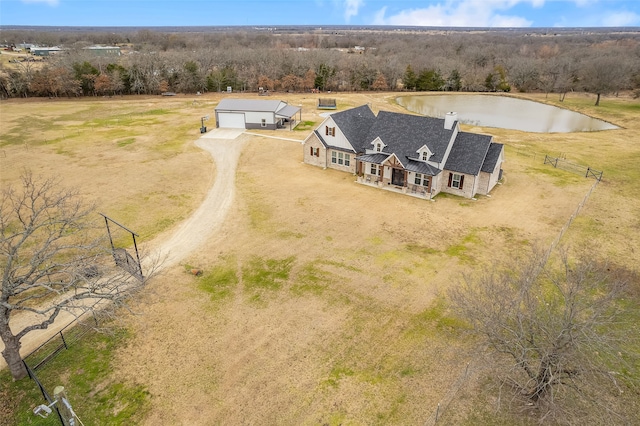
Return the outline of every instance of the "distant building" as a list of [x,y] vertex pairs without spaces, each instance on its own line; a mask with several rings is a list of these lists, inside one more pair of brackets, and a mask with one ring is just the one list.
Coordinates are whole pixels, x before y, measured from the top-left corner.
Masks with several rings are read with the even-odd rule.
[[39,47],[33,46],[35,47],[31,47],[31,53],[37,56],[50,56],[58,53],[64,50],[58,47]]
[[114,46],[92,46],[84,48],[84,49],[98,56],[120,56],[121,52],[120,47]]

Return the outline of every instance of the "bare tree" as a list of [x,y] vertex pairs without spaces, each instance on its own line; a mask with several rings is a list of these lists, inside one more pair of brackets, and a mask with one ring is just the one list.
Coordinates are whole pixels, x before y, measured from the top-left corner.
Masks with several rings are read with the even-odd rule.
[[15,379],[23,378],[27,372],[20,355],[21,341],[29,332],[48,328],[64,310],[78,316],[85,311],[104,307],[105,303],[95,303],[104,300],[114,301],[117,307],[137,290],[141,289],[155,270],[155,266],[150,264],[145,278],[140,274],[136,276],[125,270],[114,265],[110,249],[103,238],[98,237],[92,224],[93,209],[84,205],[78,193],[72,190],[63,189],[58,180],[34,178],[30,172],[25,172],[21,178],[21,188],[7,187],[0,196],[0,240],[2,287],[0,298],[0,335],[5,347],[2,353]]
[[577,407],[581,401],[603,406],[601,410],[607,416],[624,416],[611,408],[615,406],[610,400],[623,394],[624,388],[634,381],[633,364],[638,360],[637,331],[629,314],[629,304],[622,300],[631,277],[611,272],[610,268],[586,258],[573,261],[563,251],[557,268],[550,267],[543,252],[534,252],[527,260],[501,268],[497,265],[479,275],[465,276],[462,284],[450,293],[454,308],[472,325],[472,330],[489,349],[491,370],[502,377],[502,383],[512,386],[515,396],[524,398],[523,405],[538,409],[542,418],[554,417],[556,421],[574,423],[579,416]]
[[627,63],[623,60],[623,56],[599,56],[585,61],[581,71],[581,83],[585,91],[596,94],[596,99],[595,106],[599,106],[601,95],[616,92],[626,86],[628,77]]

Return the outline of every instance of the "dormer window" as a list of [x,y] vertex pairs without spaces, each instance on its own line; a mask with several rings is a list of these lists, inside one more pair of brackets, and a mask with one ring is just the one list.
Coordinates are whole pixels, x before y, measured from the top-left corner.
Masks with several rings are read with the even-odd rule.
[[426,145],[424,145],[416,151],[417,155],[417,160],[425,162],[429,161],[429,159],[433,154]]
[[386,144],[378,137],[373,140],[370,144],[372,147],[373,152],[384,152],[386,145]]

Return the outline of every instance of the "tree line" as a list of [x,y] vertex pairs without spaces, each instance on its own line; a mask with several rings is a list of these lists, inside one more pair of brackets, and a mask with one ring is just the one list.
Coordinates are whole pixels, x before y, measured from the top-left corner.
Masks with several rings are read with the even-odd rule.
[[[640,96],[640,34],[613,32],[550,34],[500,31],[395,32],[391,31],[345,31],[338,33],[275,34],[262,31],[236,31],[213,33],[162,33],[144,29],[133,34],[73,33],[53,35],[45,32],[28,32],[29,39],[36,43],[60,44],[66,50],[40,63],[30,61],[0,67],[0,94],[3,98],[37,96],[102,96],[106,95],[215,92],[228,90],[256,92],[260,89],[274,91],[297,92],[314,90],[329,91],[413,90],[418,91],[496,91],[562,93],[573,91],[584,91],[599,95],[631,90]],[[123,56],[96,56],[82,48],[96,42],[121,45]],[[2,30],[4,39],[27,37],[18,31]]]

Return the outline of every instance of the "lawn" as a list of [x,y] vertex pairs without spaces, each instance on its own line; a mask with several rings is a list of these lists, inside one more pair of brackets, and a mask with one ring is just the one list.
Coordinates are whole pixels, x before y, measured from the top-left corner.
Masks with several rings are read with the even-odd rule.
[[[639,146],[634,142],[640,128],[635,101],[625,98],[604,98],[596,109],[588,96],[570,95],[561,105],[620,124],[622,130],[568,134],[533,134],[497,129],[462,127],[466,130],[488,133],[506,146],[505,180],[490,195],[473,201],[446,195],[430,202],[355,184],[352,175],[302,164],[302,147],[296,142],[249,135],[237,170],[237,197],[221,234],[151,284],[136,309],[141,315],[127,317],[129,343],[115,348],[108,379],[114,383],[136,383],[132,391],[148,392],[149,409],[135,421],[144,424],[262,423],[271,424],[425,424],[442,402],[439,414],[444,422],[514,424],[509,414],[493,415],[493,397],[481,391],[487,388],[462,324],[447,308],[446,292],[462,274],[528,249],[531,243],[550,245],[595,182],[543,164],[544,154],[566,153],[567,159],[603,171],[604,176],[561,242],[579,249],[586,246],[597,256],[607,256],[623,267],[634,268],[640,244]],[[3,102],[0,153],[3,185],[15,180],[24,166],[44,174],[55,174],[80,188],[100,209],[143,236],[142,241],[166,234],[198,205],[211,182],[215,165],[193,145],[202,115],[211,114],[220,95],[180,96],[173,98],[138,98],[59,101],[35,100]],[[402,111],[391,94],[335,94],[341,109],[370,102],[374,110]],[[317,124],[323,119],[315,108],[316,98],[300,94],[282,94],[283,100],[303,105],[302,121]],[[264,135],[302,140],[308,133],[265,131]],[[205,272],[197,278],[184,270],[199,267]],[[89,388],[97,389],[103,379],[87,379]],[[536,94],[533,99],[554,102]]]

